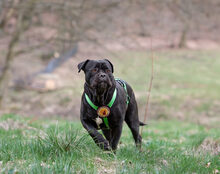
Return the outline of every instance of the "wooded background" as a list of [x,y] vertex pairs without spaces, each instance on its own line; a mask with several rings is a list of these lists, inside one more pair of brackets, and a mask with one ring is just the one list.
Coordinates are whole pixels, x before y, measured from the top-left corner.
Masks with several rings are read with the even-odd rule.
[[[13,112],[24,115],[45,116],[59,115],[73,117],[78,114],[79,110],[80,93],[82,92],[83,76],[78,75],[76,69],[77,63],[88,58],[108,58],[115,55],[116,52],[137,51],[143,51],[150,52],[150,40],[153,40],[153,50],[170,50],[187,49],[196,50],[201,49],[206,50],[219,49],[220,41],[220,22],[219,18],[220,10],[220,0],[130,0],[126,1],[114,0],[0,0],[0,93],[1,113]],[[59,98],[64,95],[71,97]],[[122,61],[127,61],[125,57]]]

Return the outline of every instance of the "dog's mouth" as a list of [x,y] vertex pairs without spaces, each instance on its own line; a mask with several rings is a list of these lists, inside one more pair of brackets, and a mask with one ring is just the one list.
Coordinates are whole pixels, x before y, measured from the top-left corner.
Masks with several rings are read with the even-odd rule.
[[108,88],[108,85],[107,81],[96,81],[95,83],[91,83],[93,84],[91,85],[93,89],[103,89],[103,90]]
[[96,89],[97,88],[107,88],[112,86],[112,84],[109,78],[101,79],[97,78],[97,79],[92,80],[91,85],[91,87]]
[[106,92],[112,85],[111,81],[109,79],[99,80],[101,79],[96,79],[91,83],[91,87],[95,90],[96,90],[98,94],[102,94]]
[[105,81],[101,81],[103,82],[99,82],[97,85],[97,89],[103,90],[103,91],[108,88],[108,83]]

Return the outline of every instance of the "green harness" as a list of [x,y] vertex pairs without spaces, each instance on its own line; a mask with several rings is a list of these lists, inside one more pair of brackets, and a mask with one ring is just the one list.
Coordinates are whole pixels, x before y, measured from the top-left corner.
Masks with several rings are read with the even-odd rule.
[[[117,78],[115,79],[122,87],[123,85],[123,87],[125,91],[127,96],[126,103],[128,105],[130,98],[127,91],[127,87],[125,82],[122,80]],[[86,100],[91,107],[95,110],[97,111],[99,107],[100,106],[97,106],[94,104],[93,103],[90,99],[88,95],[85,92],[85,96]],[[117,93],[117,89],[115,88],[111,101],[109,102],[107,106],[110,108],[111,108],[114,103],[116,99]],[[102,117],[104,123],[108,130],[109,128],[110,130],[109,121],[108,123],[108,118],[106,117]]]

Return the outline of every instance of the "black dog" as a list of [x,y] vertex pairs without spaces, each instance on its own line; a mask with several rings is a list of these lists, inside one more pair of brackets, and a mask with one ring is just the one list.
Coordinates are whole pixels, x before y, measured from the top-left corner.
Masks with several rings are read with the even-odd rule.
[[[82,96],[80,116],[81,121],[84,128],[88,131],[90,135],[98,146],[105,150],[116,150],[122,131],[123,121],[125,121],[131,130],[136,146],[140,147],[142,139],[139,133],[139,126],[145,125],[139,121],[137,104],[135,98],[135,96],[132,89],[127,83],[122,80],[116,79],[113,76],[113,65],[109,60],[105,59],[103,60],[87,60],[78,64],[78,68],[79,72],[83,70],[85,74],[84,92]],[[96,130],[100,128],[105,136],[105,138]]]

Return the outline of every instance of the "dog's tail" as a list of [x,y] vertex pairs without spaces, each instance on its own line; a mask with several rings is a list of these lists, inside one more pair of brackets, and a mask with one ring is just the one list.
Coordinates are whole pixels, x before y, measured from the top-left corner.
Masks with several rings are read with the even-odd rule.
[[148,125],[144,123],[140,121],[139,121],[139,125],[142,126]]

